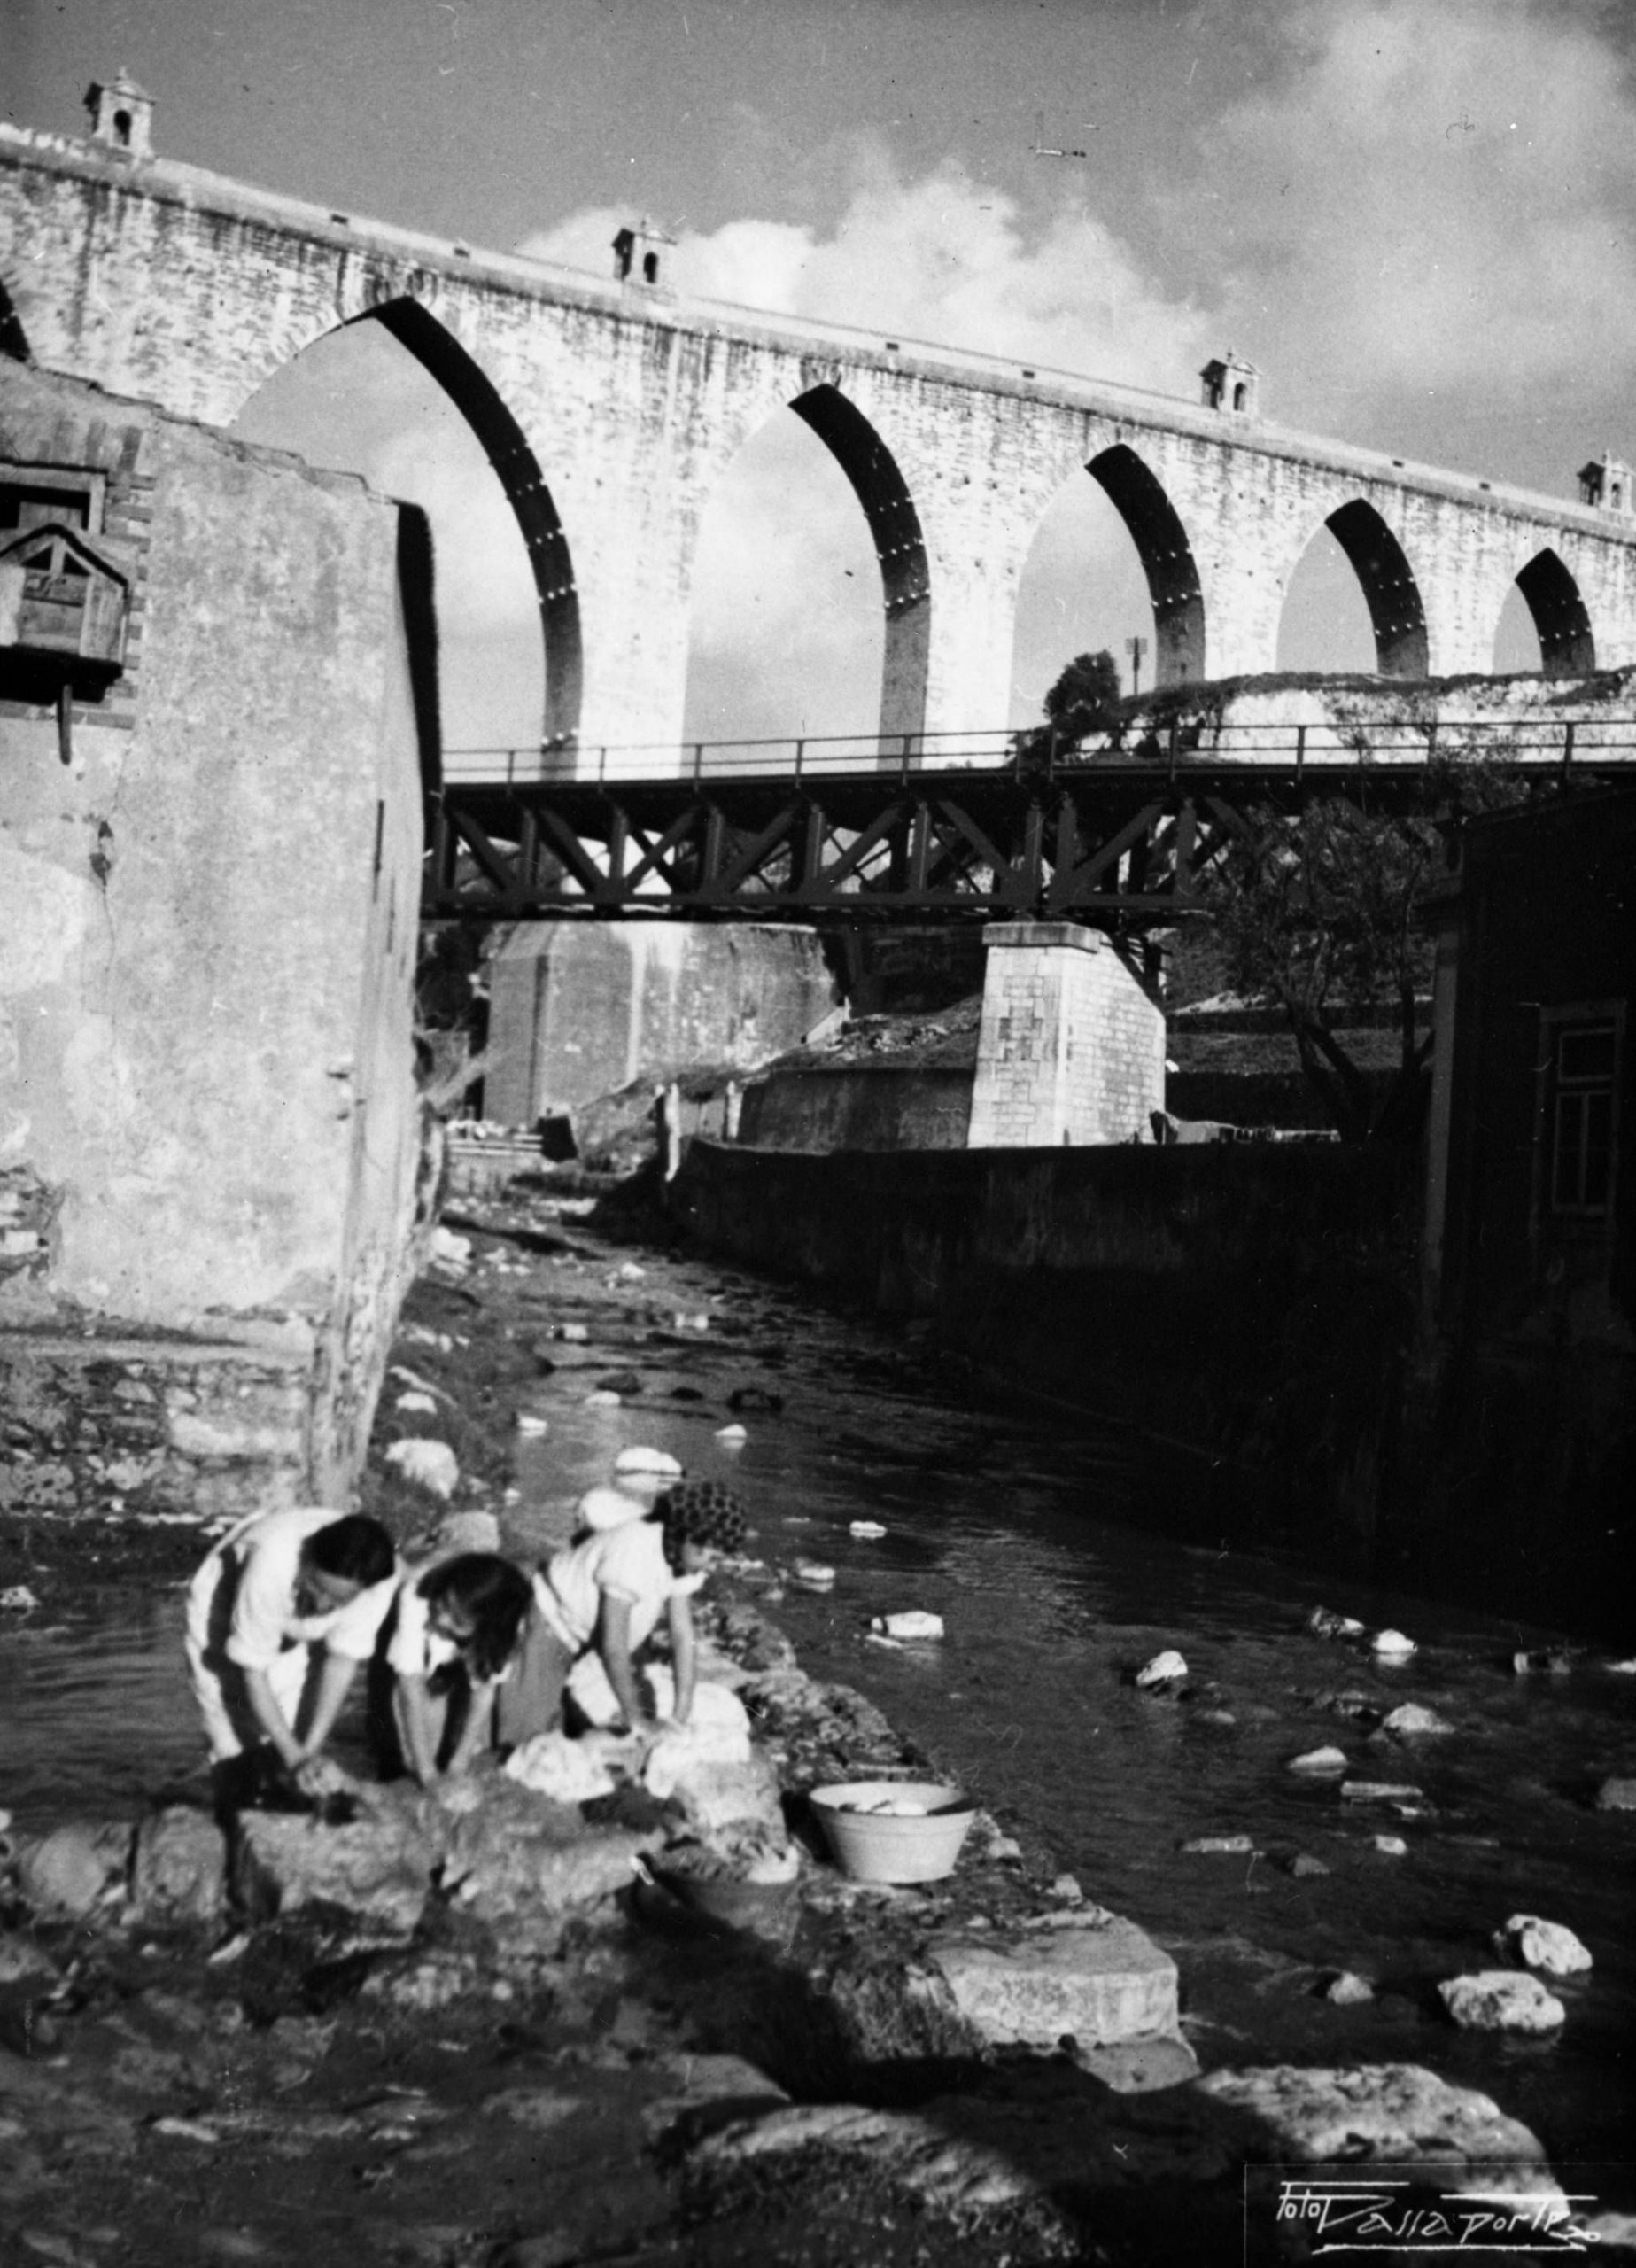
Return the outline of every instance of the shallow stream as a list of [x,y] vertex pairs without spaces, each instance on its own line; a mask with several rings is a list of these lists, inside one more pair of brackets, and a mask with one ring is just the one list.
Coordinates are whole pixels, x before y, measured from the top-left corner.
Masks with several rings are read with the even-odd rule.
[[[787,1581],[772,1610],[811,1674],[858,1686],[1018,1834],[1047,1842],[1090,1896],[1140,1922],[1179,1961],[1188,2033],[1203,2062],[1408,2061],[1484,2089],[1539,2132],[1560,2166],[1630,2155],[1636,1991],[1635,1819],[1593,1807],[1602,1778],[1636,1773],[1636,1677],[1610,1671],[1605,1649],[1578,1654],[1566,1674],[1514,1674],[1513,1651],[1546,1645],[1547,1632],[1317,1576],[1198,1540],[1186,1464],[1136,1429],[1089,1428],[979,1387],[888,1329],[807,1308],[784,1292],[692,1263],[647,1261],[645,1278],[612,1291],[617,1253],[488,1279],[495,1303],[520,1301],[518,1336],[538,1334],[543,1315],[582,1315],[592,1334],[537,1385],[496,1396],[497,1425],[521,1400],[548,1421],[545,1440],[516,1439],[508,1541],[531,1554],[562,1534],[570,1504],[634,1440],[671,1449],[694,1472],[731,1479],[752,1508],[760,1554],[778,1570],[808,1557],[836,1570],[826,1591]],[[0,1797],[23,1823],[128,1811],[196,1772],[199,1745],[179,1663],[180,1591],[145,1604],[36,1617],[0,1633],[0,1715],[8,1728]],[[1432,1997],[1436,1979],[1494,1964],[1489,1936],[1516,1911],[1566,1922],[1595,1954],[1591,1976],[1559,1987],[1568,2023],[1543,2042],[1454,2031]],[[1412,1699],[1456,1728],[1407,1747],[1369,1738],[1367,1723],[1322,1705],[1344,1691],[1383,1712]],[[1316,1603],[1414,1637],[1415,1655],[1399,1668],[1304,1628]],[[1331,1743],[1346,1751],[1352,1778],[1408,1784],[1418,1795],[1362,1804],[1343,1798],[1337,1778],[1292,1775],[1290,1758]],[[943,1617],[942,1643],[885,1649],[865,1636],[869,1618],[913,1606]],[[1165,1647],[1185,1655],[1190,1690],[1178,1700],[1138,1692],[1131,1673]],[[1371,1979],[1375,2000],[1342,2008],[1314,1992],[1319,1977],[1343,1968]],[[775,1391],[783,1409],[743,1411],[743,1446],[717,1441],[731,1393]],[[588,1402],[592,1382],[615,1367],[637,1371],[642,1391],[615,1408]],[[1624,2178],[1597,2174],[1604,2202],[1636,2207],[1636,2164]],[[1251,1852],[1186,1853],[1192,1837],[1249,1836]],[[711,1325],[652,1328],[672,1301]],[[880,1522],[883,1538],[854,1538],[855,1520]],[[1376,1836],[1401,1837],[1407,1855],[1383,1853]],[[1328,1871],[1291,1871],[1298,1852]]]

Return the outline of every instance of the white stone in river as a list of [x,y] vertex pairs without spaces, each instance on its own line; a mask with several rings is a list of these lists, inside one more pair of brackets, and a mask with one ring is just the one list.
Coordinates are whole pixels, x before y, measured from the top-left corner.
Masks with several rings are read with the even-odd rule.
[[1406,1658],[1416,1651],[1415,1642],[1396,1629],[1388,1628],[1376,1633],[1371,1642],[1371,1649],[1376,1655],[1392,1658]]
[[942,1638],[944,1632],[942,1619],[934,1613],[921,1610],[907,1610],[872,1619],[871,1630],[898,1640],[931,1640]]
[[1345,2160],[1354,2173],[1372,2163],[1431,2165],[1454,2174],[1466,2168],[1480,2169],[1485,2189],[1530,2198],[1562,2196],[1542,2146],[1528,2128],[1504,2114],[1492,2099],[1474,2089],[1454,2086],[1416,2065],[1370,2063],[1329,2069],[1277,2066],[1213,2070],[1197,2084],[1198,2094],[1254,2118],[1261,2139],[1281,2160],[1322,2165]]
[[453,1495],[460,1473],[454,1451],[446,1441],[426,1437],[413,1437],[392,1443],[384,1453],[384,1461],[399,1469],[405,1480],[445,1501]]
[[1327,1638],[1338,1637],[1350,1638],[1362,1636],[1365,1626],[1360,1621],[1319,1606],[1314,1609],[1308,1618],[1306,1627],[1313,1634]]
[[1496,1950],[1518,1959],[1528,1968],[1558,1978],[1591,1969],[1593,1956],[1569,1928],[1531,1915],[1513,1915],[1495,1937]]
[[1146,1689],[1178,1681],[1188,1676],[1188,1666],[1182,1655],[1174,1649],[1167,1649],[1151,1658],[1136,1674],[1135,1682],[1138,1688]]
[[855,1538],[873,1540],[884,1537],[888,1531],[882,1524],[870,1520],[861,1519],[849,1522],[849,1533]]
[[1462,2029],[1539,2033],[1555,2029],[1566,2020],[1564,2005],[1547,1990],[1535,1976],[1507,1970],[1463,1975],[1440,1983],[1437,1989],[1452,2019]]
[[748,1431],[741,1424],[732,1423],[717,1429],[714,1436],[717,1441],[728,1445],[741,1443],[748,1440]]
[[1307,1751],[1291,1759],[1287,1768],[1293,1772],[1316,1774],[1343,1772],[1349,1767],[1345,1753],[1337,1747],[1328,1745]]
[[1431,1710],[1413,1703],[1406,1703],[1390,1713],[1383,1720],[1379,1729],[1388,1735],[1400,1738],[1451,1735],[1455,1728]]

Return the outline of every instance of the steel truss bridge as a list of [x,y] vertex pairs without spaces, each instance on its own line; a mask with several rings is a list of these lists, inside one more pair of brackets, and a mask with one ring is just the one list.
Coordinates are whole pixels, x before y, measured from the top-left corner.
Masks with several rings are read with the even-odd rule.
[[1072,920],[1123,931],[1149,929],[1206,910],[1208,872],[1235,839],[1253,842],[1267,810],[1287,813],[1312,795],[1343,796],[1382,814],[1421,804],[1431,763],[1490,760],[1564,787],[1636,779],[1636,720],[1497,721],[1493,718],[1430,725],[1182,726],[1121,751],[1044,751],[1020,764],[1012,732],[907,738],[698,743],[680,748],[458,752],[429,801],[423,919],[485,921],[655,916],[827,924],[1008,918]]

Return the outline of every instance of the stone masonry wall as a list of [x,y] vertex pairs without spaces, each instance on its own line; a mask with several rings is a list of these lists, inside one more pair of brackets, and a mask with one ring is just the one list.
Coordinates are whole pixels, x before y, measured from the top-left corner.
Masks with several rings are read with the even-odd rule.
[[1147,1138],[1151,1112],[1164,1108],[1165,1060],[1163,1010],[1110,939],[1069,924],[995,923],[985,933],[989,948],[968,1141],[973,1148],[1120,1143]]
[[[419,776],[398,593],[396,509],[362,486],[9,361],[0,365],[0,459],[103,473],[110,518],[140,598],[140,631],[106,699],[75,703],[66,751],[50,709],[0,698],[0,1360],[62,1379],[75,1368],[64,1342],[118,1340],[154,1397],[143,1487],[182,1493],[182,1467],[236,1463],[276,1497],[343,1487],[373,1402],[410,1244],[422,1135],[410,1034],[420,840]],[[12,1445],[22,1469],[50,1460],[50,1427]],[[204,1431],[177,1415],[207,1404],[216,1412]],[[237,1500],[213,1481],[204,1497]]]

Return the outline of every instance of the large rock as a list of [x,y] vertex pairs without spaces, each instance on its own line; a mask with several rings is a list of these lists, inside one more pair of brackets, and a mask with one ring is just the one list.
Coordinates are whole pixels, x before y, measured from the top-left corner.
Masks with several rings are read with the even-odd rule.
[[967,2237],[990,2215],[999,2216],[1007,2257],[1029,2261],[1102,2256],[1111,2231],[1142,2228],[1144,2257],[1153,2257],[1156,2225],[1165,2256],[1177,2262],[1237,2257],[1242,2241],[1238,2138],[1224,2140],[1206,2105],[1191,2118],[1185,2095],[1174,2092],[1151,2100],[1146,2113],[1112,2118],[1105,2100],[1074,2085],[1050,2101],[962,2092],[904,2112],[842,2102],[805,2103],[757,2110],[704,2136],[690,2153],[690,2171],[707,2197],[711,2179],[753,2168],[775,2184],[783,2164],[803,2169],[828,2161],[861,2216],[875,2210],[874,2201],[857,2192],[861,2176],[911,2196],[922,2211],[948,2216]]
[[787,1837],[778,1775],[765,1756],[757,1751],[740,1762],[707,1761],[688,1764],[676,1775],[669,1792],[671,1800],[680,1806],[691,1830],[705,1839],[735,1838],[754,1830],[774,1847],[781,1847]]
[[1561,2195],[1540,2144],[1527,2127],[1506,2116],[1490,2098],[1476,2090],[1454,2087],[1414,2064],[1388,2064],[1314,2069],[1282,2066],[1217,2070],[1198,2081],[1198,2093],[1214,2104],[1252,2121],[1258,2154],[1300,2163],[1403,2163],[1480,2174],[1491,2186],[1513,2193],[1537,2189]]
[[1529,1969],[1557,1978],[1590,1969],[1593,1965],[1593,1955],[1570,1929],[1535,1915],[1519,1914],[1511,1915],[1495,1939],[1497,1950],[1508,1953]]
[[407,1548],[407,1556],[414,1561],[450,1557],[468,1553],[498,1554],[501,1549],[501,1532],[499,1518],[492,1511],[483,1509],[465,1509],[447,1511]]
[[170,1806],[141,1821],[137,1829],[131,1872],[131,1918],[143,1924],[186,1923],[209,1927],[220,1919],[225,1904],[227,1887],[227,1840],[221,1828],[206,1814],[183,1806]]
[[952,1935],[931,1939],[926,1952],[949,1988],[961,2016],[987,2044],[1054,2048],[1068,2034],[1082,2050],[1175,2032],[1178,2019],[1177,1967],[1135,1923],[1118,1916],[1096,1915],[1073,1926],[1002,1938],[989,1932],[981,1939]]
[[1508,1970],[1493,1970],[1462,1976],[1438,1984],[1438,1991],[1453,2021],[1462,2029],[1540,2033],[1555,2030],[1565,2021],[1566,2011],[1562,2001],[1548,1992],[1537,1977]]
[[134,1830],[127,1824],[72,1822],[38,1837],[18,1837],[13,1839],[13,1856],[19,1887],[25,1903],[42,1919],[85,1919],[103,1907],[115,1902],[126,1891]]
[[396,1933],[407,1935],[419,1921],[430,1891],[437,1847],[402,1817],[375,1814],[345,1825],[331,1825],[312,1814],[246,1812],[238,1818],[233,1866],[235,1898],[252,1921],[261,1922],[311,1906],[330,1903]]
[[448,1837],[441,1869],[441,1884],[466,1910],[488,1922],[515,1923],[549,1938],[552,1926],[608,1899],[633,1882],[632,1859],[663,1841],[663,1832],[588,1827],[577,1806],[553,1801],[505,1778],[485,1782],[481,1799],[448,1821]]

